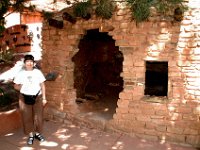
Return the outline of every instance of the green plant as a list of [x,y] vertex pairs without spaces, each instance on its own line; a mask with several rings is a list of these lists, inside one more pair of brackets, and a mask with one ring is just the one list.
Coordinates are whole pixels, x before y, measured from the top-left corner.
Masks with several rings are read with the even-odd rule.
[[183,11],[185,11],[187,9],[186,6],[183,5],[184,1],[185,0],[126,0],[128,4],[131,8],[133,19],[135,19],[136,23],[138,23],[147,20],[151,15],[151,7],[154,7],[158,13],[160,13],[165,16],[169,15],[174,10],[178,7]]
[[8,96],[10,95],[5,94],[3,90],[3,89],[0,88],[0,106],[3,107],[1,106],[6,106],[12,103],[10,102],[12,101],[10,97]]
[[1,1],[0,2],[0,35],[2,35],[2,33],[5,29],[4,25],[5,23],[4,13],[5,14],[6,14],[9,8],[9,1],[5,0]]
[[128,4],[131,6],[131,10],[133,18],[137,21],[135,22],[140,22],[146,20],[150,15],[150,11],[151,1],[149,0],[127,0]]
[[4,93],[2,89],[0,87],[0,106],[2,106],[5,100]]
[[105,19],[108,19],[112,17],[112,14],[114,10],[114,6],[112,2],[109,0],[97,0],[97,6],[95,10],[95,11],[98,17],[99,16],[100,16]]
[[76,17],[81,17],[85,19],[89,19],[91,16],[92,8],[92,4],[90,0],[86,2],[80,2],[75,5],[73,9],[73,12]]
[[[0,36],[4,35],[2,34],[5,29],[4,25],[0,25]],[[1,24],[1,23],[0,22],[0,24]]]
[[0,50],[0,60],[4,61],[5,62],[9,62],[13,60],[14,56],[14,54],[13,49],[10,49],[6,50]]
[[184,0],[154,0],[152,3],[153,7],[154,5],[158,12],[159,12],[166,15],[172,10],[175,10],[173,9],[177,8],[177,6],[181,8],[179,9],[185,10],[186,8],[183,4]]
[[7,107],[7,108],[13,104],[16,103],[18,103],[19,91],[16,91],[14,88],[14,86],[12,82],[5,82],[7,83],[0,82],[0,106],[0,110],[2,110],[1,108],[3,108],[3,109]]
[[42,13],[45,20],[47,20],[53,17],[54,14],[52,12],[44,11],[43,9]]

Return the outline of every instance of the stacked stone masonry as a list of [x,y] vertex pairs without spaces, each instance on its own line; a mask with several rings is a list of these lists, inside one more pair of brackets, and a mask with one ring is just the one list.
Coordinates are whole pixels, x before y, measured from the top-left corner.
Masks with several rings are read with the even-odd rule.
[[[30,24],[32,23],[36,24],[37,23],[41,23],[43,19],[42,18],[41,14],[38,12],[25,12],[21,14],[20,23],[21,24],[14,25],[9,27],[4,31],[0,37],[0,53],[6,52],[10,50],[11,50],[12,53],[16,53],[21,54],[19,53],[24,53],[32,51],[37,51],[35,47],[36,47],[35,45],[39,45],[40,33],[40,26],[36,26],[33,28],[31,28]],[[38,49],[39,46],[37,46],[37,48]]]
[[[161,20],[156,21],[152,20],[141,23],[138,25],[131,19],[130,10],[118,6],[118,10],[114,13],[112,18],[108,20],[103,20],[94,16],[88,20],[79,19],[74,25],[64,20],[64,28],[60,29],[50,26],[45,21],[42,32],[42,38],[43,58],[42,67],[44,72],[57,71],[59,75],[55,82],[47,82],[47,95],[49,102],[55,109],[72,115],[78,112],[77,104],[75,103],[76,95],[76,91],[73,86],[74,80],[73,72],[74,70],[74,64],[71,58],[79,51],[78,46],[80,40],[85,35],[87,30],[94,29],[99,29],[99,32],[107,32],[115,41],[116,47],[117,45],[124,56],[122,77],[124,82],[123,90],[119,95],[118,106],[112,120],[109,121],[110,128],[132,135],[136,135],[142,137],[153,140],[169,141],[188,144],[195,146],[200,146],[200,55],[200,5],[199,1],[191,0],[187,3],[190,8],[184,15],[184,19],[180,22]],[[166,101],[159,103],[145,101],[144,95],[145,81],[145,61],[163,61],[168,62],[168,91]],[[68,118],[62,114],[59,119],[64,120]],[[115,30],[110,30],[111,26]],[[55,112],[55,117],[58,115]]]

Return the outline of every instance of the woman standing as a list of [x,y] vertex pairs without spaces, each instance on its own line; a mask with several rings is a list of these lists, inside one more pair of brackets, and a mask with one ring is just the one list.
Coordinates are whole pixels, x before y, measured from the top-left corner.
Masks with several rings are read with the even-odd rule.
[[24,58],[24,67],[14,79],[14,84],[15,82],[14,88],[19,91],[20,91],[19,102],[20,111],[22,116],[22,120],[24,129],[24,133],[29,135],[27,142],[28,145],[32,145],[34,140],[34,139],[38,139],[39,141],[43,141],[45,140],[41,133],[42,133],[43,119],[43,107],[46,103],[45,84],[45,78],[41,71],[35,68],[34,67],[34,57],[31,55],[25,55]]

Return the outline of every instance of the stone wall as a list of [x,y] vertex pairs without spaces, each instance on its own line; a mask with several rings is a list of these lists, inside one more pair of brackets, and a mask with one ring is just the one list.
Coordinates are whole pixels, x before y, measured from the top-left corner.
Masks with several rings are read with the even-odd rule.
[[21,53],[33,51],[34,45],[39,45],[40,41],[38,42],[37,38],[38,39],[40,39],[40,35],[41,25],[40,25],[43,19],[41,15],[41,13],[36,12],[32,13],[24,11],[20,16],[21,17],[20,24],[14,25],[7,28],[6,29],[2,34],[0,38],[1,51],[3,51],[7,49],[13,49],[13,52],[16,53]]
[[[131,18],[130,10],[119,6],[111,19],[107,20],[103,20],[94,16],[87,21],[80,19],[74,24],[64,21],[64,26],[61,30],[48,25],[48,22],[44,22],[42,33],[43,41],[42,45],[43,51],[43,57],[42,68],[45,73],[55,71],[59,73],[58,78],[53,82],[47,82],[47,98],[51,106],[58,111],[49,112],[49,117],[56,118],[60,120],[66,120],[68,116],[78,113],[78,107],[75,102],[76,96],[76,89],[74,89],[74,78],[73,74],[74,70],[74,65],[71,58],[79,51],[78,46],[80,39],[85,35],[87,30],[94,29],[99,29],[100,32],[107,32],[115,41],[116,47],[117,45],[124,56],[122,77],[124,82],[123,90],[119,95],[118,106],[112,120],[108,121],[108,127],[131,135],[135,135],[153,140],[169,141],[190,144],[196,146],[200,146],[200,127],[199,122],[200,110],[199,105],[200,87],[198,82],[200,79],[200,53],[199,49],[200,43],[200,25],[199,2],[194,0],[190,0],[189,5],[190,9],[185,13],[184,19],[180,22],[161,20],[152,20],[141,23],[137,26],[135,22]],[[147,99],[144,94],[145,82],[145,61],[164,61],[168,62],[168,96],[159,103],[155,103],[154,98]]]
[[3,34],[0,38],[1,51],[5,51],[9,49],[12,49],[12,51],[17,53],[30,52],[31,50],[31,42],[32,38],[29,36],[28,35],[28,26],[24,24],[19,24],[21,25],[15,25],[6,29]]

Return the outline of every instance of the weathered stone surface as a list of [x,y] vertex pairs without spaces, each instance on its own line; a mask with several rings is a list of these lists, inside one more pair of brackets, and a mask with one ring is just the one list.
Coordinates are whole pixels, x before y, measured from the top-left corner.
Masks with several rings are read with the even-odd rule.
[[[45,26],[43,32],[44,38],[43,45],[44,51],[43,60],[43,67],[46,73],[55,69],[59,71],[61,75],[54,83],[47,83],[47,90],[49,102],[59,108],[63,107],[65,112],[75,111],[79,109],[75,102],[76,98],[84,92],[79,89],[86,89],[82,84],[86,83],[89,76],[86,71],[79,71],[90,69],[89,65],[90,61],[83,55],[89,55],[89,53],[82,52],[79,43],[82,38],[87,34],[88,30],[97,29],[101,32],[106,31],[111,36],[123,57],[122,66],[120,76],[123,81],[123,90],[119,92],[116,109],[112,121],[112,128],[128,133],[132,134],[136,133],[140,136],[149,139],[157,140],[162,138],[168,141],[198,145],[199,138],[196,134],[200,131],[199,120],[199,103],[191,103],[195,100],[199,101],[200,94],[198,81],[200,77],[199,56],[199,15],[195,0],[190,0],[189,7],[194,8],[187,11],[184,19],[180,22],[169,21],[165,20],[154,19],[136,25],[134,21],[130,20],[129,9],[119,9],[112,18],[107,21],[100,19],[78,20],[75,25],[65,23],[63,30],[48,28]],[[166,97],[162,99],[158,97],[149,101],[145,94],[146,72],[147,72],[146,61],[155,62],[167,62],[167,72],[168,76],[167,93]],[[99,60],[103,61],[113,59],[107,55],[96,52],[99,56],[92,55],[90,60]],[[52,110],[49,114],[54,113],[61,121],[65,118],[65,114],[61,114]],[[108,70],[104,68],[102,75],[109,76]],[[108,24],[112,26],[112,30],[103,30]],[[93,50],[98,49],[95,43],[92,44]],[[76,60],[80,66],[77,67],[74,60]],[[106,52],[103,48],[99,51]],[[107,89],[101,89],[106,93]],[[79,80],[74,80],[79,76]],[[99,88],[97,85],[94,89]],[[82,46],[87,48],[87,45]],[[76,59],[77,54],[79,59]],[[106,45],[104,42],[102,45]]]

